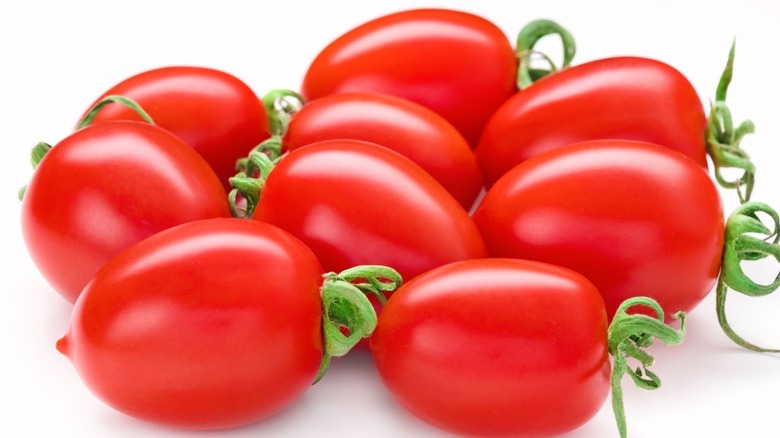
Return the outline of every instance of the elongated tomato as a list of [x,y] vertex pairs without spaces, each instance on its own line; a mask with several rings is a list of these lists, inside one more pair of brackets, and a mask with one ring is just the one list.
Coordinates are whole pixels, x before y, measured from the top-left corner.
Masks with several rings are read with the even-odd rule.
[[319,53],[310,66],[303,81],[301,92],[308,101],[335,93],[363,91],[391,94],[419,103],[435,111],[453,124],[472,146],[476,145],[484,125],[490,116],[516,89],[517,61],[511,43],[497,26],[484,18],[460,11],[441,9],[419,9],[403,11],[377,18],[352,29],[335,40]]
[[[234,175],[236,160],[245,156],[251,149],[269,136],[265,111],[259,99],[248,85],[229,73],[209,68],[185,66],[172,66],[145,71],[119,82],[104,93],[96,102],[109,95],[120,95],[136,101],[151,117],[157,125],[171,132],[203,156],[217,175],[225,188],[229,188],[228,179]],[[103,108],[97,116],[95,122],[114,120],[142,120],[133,110],[121,105],[110,105]]]
[[555,264],[572,269],[584,275],[595,284],[604,297],[608,314],[612,316],[620,303],[632,296],[650,296],[671,312],[689,311],[704,298],[714,285],[719,271],[724,235],[723,209],[719,193],[705,170],[697,163],[676,151],[654,144],[624,140],[597,140],[563,147],[523,162],[505,175],[489,190],[474,216],[491,256],[524,258]]
[[692,85],[679,71],[664,63],[650,59],[634,57],[619,57],[599,60],[568,68],[543,78],[528,88],[517,93],[497,110],[486,126],[476,152],[487,186],[492,185],[505,173],[521,162],[549,150],[577,142],[601,139],[626,139],[656,143],[681,152],[703,167],[707,168],[705,138],[706,118],[701,101]]
[[370,344],[378,372],[384,384],[401,405],[419,418],[447,431],[466,436],[498,436],[543,437],[557,435],[581,426],[598,411],[608,394],[610,364],[607,353],[607,319],[603,301],[595,287],[582,275],[556,266],[523,260],[491,258],[458,262],[440,267],[419,276],[399,289],[383,310]]
[[293,151],[273,168],[266,179],[258,205],[253,217],[285,229],[306,243],[318,257],[326,271],[340,271],[356,265],[376,264],[393,267],[407,280],[433,268],[450,262],[486,256],[486,250],[478,231],[469,215],[447,191],[420,167],[396,152],[370,143],[353,140],[325,140]]
[[473,153],[468,144],[453,126],[436,113],[416,103],[392,96],[375,93],[341,93],[324,97],[308,103],[296,113],[289,124],[284,143],[287,149],[293,150],[314,142],[331,139],[350,139],[367,141],[381,145],[400,153],[419,165],[453,195],[466,210],[470,209],[482,187],[482,176]]

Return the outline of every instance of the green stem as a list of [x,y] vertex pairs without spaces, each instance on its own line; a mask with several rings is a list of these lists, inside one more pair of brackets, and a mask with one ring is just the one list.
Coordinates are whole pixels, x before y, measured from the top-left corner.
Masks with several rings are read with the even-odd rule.
[[[612,405],[619,432],[622,438],[627,437],[627,428],[625,415],[621,382],[624,375],[628,374],[637,386],[642,389],[651,390],[658,389],[661,384],[660,378],[648,369],[654,362],[654,357],[644,350],[653,344],[656,339],[667,345],[677,345],[683,341],[685,334],[685,312],[676,312],[672,317],[681,321],[680,327],[677,331],[664,323],[664,311],[656,301],[647,297],[635,297],[624,301],[619,307],[608,329],[608,339],[609,351],[614,359],[613,370],[610,378],[612,393]],[[629,314],[628,311],[635,306],[646,306],[654,311],[656,318],[641,314]],[[639,363],[636,369],[631,369],[628,363],[630,358]]]
[[[51,145],[45,142],[40,142],[34,146],[31,151],[31,163],[33,170],[37,169],[38,166],[46,154],[52,149]],[[22,201],[28,185],[23,185],[19,190],[17,194],[18,199]]]
[[[519,90],[525,89],[538,79],[556,71],[554,63],[552,63],[549,70],[531,68],[531,54],[539,53],[533,49],[537,42],[545,36],[554,34],[560,36],[563,46],[563,56],[561,69],[567,67],[571,63],[576,52],[576,46],[575,41],[571,33],[557,23],[553,21],[545,19],[541,19],[530,22],[518,34],[516,49],[518,54],[518,69],[517,86]],[[549,57],[544,56],[548,61]]]
[[[745,135],[755,133],[755,126],[751,120],[745,120],[735,128],[730,110],[725,102],[729,85],[733,77],[733,72],[735,52],[735,40],[730,49],[727,62],[718,84],[715,101],[711,106],[706,132],[706,139],[707,151],[713,161],[716,180],[723,188],[735,189],[741,203],[749,202],[755,182],[755,166],[752,162],[748,153],[740,148],[740,144]],[[728,179],[724,177],[722,171],[728,168],[739,169],[743,172],[737,179]]]
[[[318,382],[327,370],[332,358],[345,355],[362,339],[371,336],[377,324],[377,315],[366,295],[365,290],[352,283],[350,279],[362,278],[367,279],[375,279],[385,291],[393,290],[401,285],[401,278],[397,271],[383,266],[359,266],[337,274],[332,272],[325,275],[321,291],[323,307],[322,329],[323,335],[323,356],[320,368],[314,383]],[[346,329],[346,335],[342,329]]]
[[298,93],[292,90],[286,89],[276,89],[269,92],[261,99],[267,115],[269,124],[269,133],[273,136],[284,137],[292,115],[300,109],[304,103],[304,98]]
[[[742,261],[756,261],[770,256],[780,263],[780,215],[767,204],[751,201],[741,205],[730,215],[726,225],[721,272],[716,291],[716,309],[719,322],[726,335],[739,346],[751,350],[761,352],[780,352],[780,349],[770,349],[758,346],[747,341],[734,331],[727,320],[725,308],[727,291],[731,289],[750,297],[764,296],[772,293],[780,287],[780,272],[770,284],[760,284],[753,281],[744,271],[742,265]],[[758,216],[759,213],[767,214],[773,222],[773,229],[768,229]]]
[[[235,176],[228,179],[232,189],[228,195],[228,201],[232,216],[238,218],[251,218],[259,202],[266,180],[274,168],[275,164],[267,154],[258,149],[262,144],[250,152],[247,158],[239,160],[237,164],[239,171]],[[239,196],[246,201],[246,206],[240,209],[238,205]]]
[[152,119],[140,105],[133,100],[124,96],[114,95],[110,95],[105,97],[91,108],[78,124],[76,129],[79,130],[91,125],[94,120],[102,109],[105,106],[112,103],[119,103],[131,109],[139,115],[143,119],[150,124],[154,124]]
[[391,268],[377,265],[362,265],[342,271],[340,275],[343,279],[353,284],[365,294],[375,296],[381,305],[384,306],[387,300],[385,293],[394,291],[402,284],[402,278],[398,272]]

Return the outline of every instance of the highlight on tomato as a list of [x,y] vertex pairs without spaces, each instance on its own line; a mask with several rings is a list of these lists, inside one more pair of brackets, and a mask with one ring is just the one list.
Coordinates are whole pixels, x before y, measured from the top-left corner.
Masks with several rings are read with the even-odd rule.
[[[627,434],[620,381],[627,372],[642,389],[657,389],[660,379],[647,369],[654,361],[643,349],[652,344],[655,338],[671,345],[681,342],[685,332],[684,313],[674,314],[681,319],[681,329],[675,330],[664,324],[664,312],[651,298],[639,297],[623,303],[609,326],[603,301],[596,287],[582,275],[561,267],[527,260],[492,258],[461,261],[436,268],[404,284],[391,298],[380,314],[370,345],[378,373],[386,388],[407,411],[431,425],[456,435],[485,437],[494,436],[545,437],[558,435],[578,428],[598,412],[611,388],[616,418],[621,437]],[[636,307],[644,308],[653,316],[630,314]],[[636,370],[626,366],[629,359],[638,363]],[[610,353],[616,360],[610,375]]]
[[525,161],[500,178],[487,193],[473,216],[491,256],[532,259],[569,268],[582,274],[594,283],[604,298],[608,315],[612,316],[622,301],[634,296],[648,296],[658,301],[664,309],[689,312],[713,289],[720,271],[724,234],[724,218],[721,198],[713,182],[700,164],[670,148],[649,143],[625,140],[595,140],[559,148]]
[[[222,183],[227,192],[230,188],[228,180],[235,174],[235,162],[264,140],[269,137],[269,129],[264,107],[254,92],[247,84],[227,72],[210,68],[190,66],[168,66],[142,72],[125,79],[110,88],[97,99],[90,108],[107,97],[117,95],[131,99],[143,108],[157,125],[171,132],[197,151],[210,165]],[[135,111],[120,105],[112,105],[102,110],[94,119],[94,124],[111,120],[142,120]]]
[[[68,357],[88,388],[111,407],[135,418],[167,426],[190,429],[220,429],[236,427],[267,418],[294,403],[324,373],[331,356],[344,354],[362,337],[372,333],[377,317],[363,292],[377,284],[386,289],[395,288],[402,281],[392,269],[381,267],[358,267],[342,273],[325,273],[315,255],[297,238],[267,223],[229,218],[218,218],[193,222],[161,232],[124,251],[104,266],[82,292],[73,311],[67,334],[57,342],[57,349]],[[340,328],[347,326],[350,336],[341,335]]]
[[351,92],[376,92],[394,95],[416,102],[438,113],[452,124],[472,146],[476,145],[484,125],[492,113],[516,91],[517,58],[510,42],[498,26],[484,18],[462,11],[442,9],[413,9],[390,14],[366,22],[345,33],[326,46],[311,63],[305,75],[301,88],[302,95],[308,101],[336,93]]
[[124,249],[167,228],[200,219],[231,216],[225,192],[218,178],[205,160],[183,141],[166,130],[145,122],[113,121],[88,126],[78,130],[53,147],[41,142],[33,151],[33,164],[36,168],[29,184],[23,193],[22,212],[22,231],[27,248],[37,268],[56,291],[73,303],[81,291],[99,268]]
[[480,170],[470,146],[455,128],[441,116],[423,106],[401,98],[377,93],[360,93],[355,92],[329,95],[306,103],[291,117],[282,141],[282,149],[291,151],[318,141],[334,139],[350,139],[367,141],[381,145],[400,153],[420,166],[450,192],[466,210],[470,209],[482,188],[482,178]]

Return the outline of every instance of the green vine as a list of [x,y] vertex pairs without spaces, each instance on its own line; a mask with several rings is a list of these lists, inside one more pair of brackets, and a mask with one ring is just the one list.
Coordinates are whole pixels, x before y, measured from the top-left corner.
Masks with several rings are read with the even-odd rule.
[[543,57],[549,65],[549,69],[532,69],[531,64],[531,56],[540,53],[533,48],[541,38],[554,34],[560,36],[563,46],[563,56],[561,69],[569,66],[575,55],[576,51],[575,41],[571,33],[556,22],[546,19],[540,19],[531,22],[521,29],[518,35],[516,47],[518,59],[518,67],[517,86],[519,90],[523,90],[539,79],[558,70],[550,58],[542,53]]
[[[681,320],[680,329],[676,330],[664,323],[664,311],[656,301],[647,297],[636,297],[624,301],[619,307],[608,329],[608,339],[609,351],[614,359],[613,370],[611,376],[612,404],[615,417],[621,438],[625,438],[627,434],[627,428],[624,408],[621,382],[624,375],[628,374],[637,386],[642,389],[651,390],[658,389],[661,384],[660,378],[648,369],[654,362],[654,357],[645,350],[653,344],[656,339],[668,345],[677,345],[683,341],[685,334],[685,314],[681,312],[674,313],[673,318]],[[651,308],[657,317],[654,318],[641,314],[629,314],[628,311],[635,306],[643,306]],[[628,363],[629,359],[633,359],[639,363],[636,369],[631,369]]]
[[[750,350],[761,352],[780,352],[780,349],[769,349],[758,346],[745,340],[732,329],[727,319],[725,310],[726,296],[729,289],[751,297],[756,297],[768,295],[780,287],[780,272],[770,284],[758,284],[745,274],[742,267],[742,261],[756,261],[770,256],[780,263],[780,218],[777,212],[768,205],[757,202],[746,202],[738,207],[730,216],[726,225],[721,271],[716,290],[716,309],[720,325],[728,337],[738,345]],[[764,213],[772,219],[774,225],[770,231],[758,217],[758,213]]]
[[79,130],[91,125],[101,110],[106,106],[110,104],[117,103],[126,106],[135,112],[143,119],[150,124],[154,124],[154,122],[147,112],[135,101],[126,97],[118,95],[110,95],[105,97],[91,108],[79,122],[76,129]]
[[286,134],[288,125],[293,114],[299,110],[304,104],[304,98],[297,92],[287,89],[276,89],[269,92],[261,99],[267,115],[269,124],[269,131],[272,137],[277,137],[282,138]]
[[[332,272],[324,275],[325,279],[321,291],[323,307],[323,356],[320,368],[314,383],[318,382],[327,370],[332,358],[345,355],[362,339],[371,336],[377,324],[377,315],[366,294],[380,294],[399,288],[403,280],[398,272],[388,267],[366,265],[345,270],[338,274]],[[352,284],[357,279],[366,279],[364,283]],[[346,335],[342,329],[346,329]]]
[[[735,52],[735,40],[729,52],[729,56],[717,88],[715,102],[711,104],[710,114],[707,122],[706,137],[707,151],[713,161],[716,181],[723,187],[729,189],[735,189],[741,203],[749,202],[753,190],[755,179],[755,166],[751,160],[749,154],[742,149],[740,143],[747,134],[755,133],[755,126],[751,120],[745,120],[735,127],[731,112],[726,103],[727,92],[733,76],[733,72]],[[741,175],[734,179],[727,179],[723,174],[723,169],[741,169]]]

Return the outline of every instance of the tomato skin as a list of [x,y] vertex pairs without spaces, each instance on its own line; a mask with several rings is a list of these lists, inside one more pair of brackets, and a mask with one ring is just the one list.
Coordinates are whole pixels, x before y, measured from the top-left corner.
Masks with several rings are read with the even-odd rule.
[[[213,169],[226,189],[230,188],[228,179],[235,175],[236,160],[246,156],[251,149],[269,137],[265,110],[255,93],[241,80],[225,72],[204,67],[172,66],[145,71],[126,79],[107,90],[93,105],[108,95],[120,95],[133,99],[148,113],[157,125],[170,131],[201,154]],[[94,123],[112,120],[143,120],[134,111],[122,105],[113,104],[102,108]]]
[[474,436],[551,436],[575,429],[597,413],[608,394],[610,365],[607,350],[607,318],[602,299],[594,286],[581,275],[560,267],[523,260],[493,258],[457,262],[432,270],[403,285],[388,302],[381,314],[370,345],[380,378],[399,403],[424,421],[452,433]]
[[502,177],[487,193],[474,215],[474,219],[492,256],[526,258],[567,267],[584,275],[598,287],[604,297],[608,314],[612,316],[620,303],[630,297],[643,295],[656,299],[669,314],[693,309],[714,286],[720,267],[724,228],[723,206],[717,190],[704,169],[684,155],[663,146],[627,140],[598,140],[567,146],[527,160]]
[[706,118],[701,101],[692,85],[681,73],[669,65],[650,59],[634,57],[620,57],[603,59],[571,67],[544,78],[511,97],[495,113],[487,124],[476,151],[488,188],[516,164],[541,153],[576,142],[601,139],[626,139],[656,143],[681,152],[707,169],[705,138]]
[[471,148],[455,128],[439,115],[421,105],[393,96],[374,93],[344,93],[327,96],[311,102],[293,116],[283,143],[290,151],[314,142],[331,139],[350,139],[367,141],[381,145],[400,153],[416,163],[430,174],[451,193],[466,210],[470,209],[482,188],[482,175]]
[[112,259],[93,279],[76,302],[67,334],[57,344],[58,349],[69,357],[80,376],[94,394],[119,411],[142,420],[181,428],[216,429],[240,426],[266,418],[294,402],[313,382],[322,358],[320,289],[323,271],[315,256],[298,240],[279,229],[263,223],[229,218],[219,218],[185,224],[150,237]]
[[39,164],[25,193],[22,205],[22,231],[30,255],[45,278],[66,299],[73,302],[96,271],[122,250],[145,238],[170,227],[199,219],[230,216],[225,193],[218,179],[206,162],[179,139],[163,129],[140,122],[121,121],[102,123],[77,131],[52,148]]
[[484,18],[460,11],[440,9],[417,9],[390,14],[367,22],[347,32],[332,42],[318,54],[306,73],[301,89],[303,95],[308,101],[334,93],[366,91],[395,95],[421,104],[435,111],[455,126],[472,146],[476,145],[484,125],[490,116],[516,89],[517,61],[511,44],[499,28]]
[[393,267],[407,280],[434,267],[455,261],[486,256],[486,250],[478,231],[469,215],[446,190],[418,166],[398,153],[377,145],[355,140],[325,140],[292,151],[270,172],[253,218],[281,227],[299,238],[315,252],[326,271],[339,272],[355,265],[376,264]]

